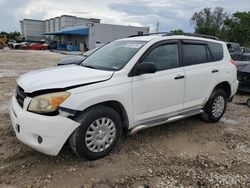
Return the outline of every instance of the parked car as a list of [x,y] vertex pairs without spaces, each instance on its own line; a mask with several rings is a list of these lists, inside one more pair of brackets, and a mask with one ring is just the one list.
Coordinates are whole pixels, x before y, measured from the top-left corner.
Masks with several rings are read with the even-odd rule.
[[103,46],[99,46],[95,48],[85,52],[77,55],[73,55],[67,56],[60,60],[57,64],[57,66],[65,65],[78,64],[76,65],[82,64],[80,63],[90,55],[96,51]]
[[249,57],[249,61],[237,61],[236,65],[237,67],[237,77],[239,81],[239,85],[238,90],[241,91],[246,92],[250,92],[250,59]]
[[9,39],[7,43],[8,47],[11,48],[12,48],[12,44],[17,42],[15,41],[17,40]]
[[243,54],[243,56],[247,56],[250,57],[250,48],[242,47],[241,47]]
[[33,50],[44,50],[48,49],[48,44],[43,43],[45,44],[39,43],[33,43],[29,45],[28,48],[28,49]]
[[52,49],[57,49],[57,42],[55,41],[48,41],[44,44],[48,44],[48,49],[54,50]]
[[227,47],[230,53],[233,60],[234,60],[238,59],[243,56],[243,53],[239,43],[229,42],[227,42]]
[[16,94],[12,98],[10,110],[11,121],[17,137],[20,141],[41,152],[50,155],[57,155],[66,141],[68,140],[73,151],[79,156],[92,160],[106,156],[115,146],[123,133],[134,134],[143,129],[148,128],[200,114],[208,122],[215,123],[219,121],[225,112],[228,100],[232,99],[238,87],[237,73],[235,65],[231,63],[231,57],[224,42],[200,37],[180,36],[152,35],[148,36],[132,37],[114,41],[104,46],[83,61],[81,65],[61,66],[34,71],[17,78]]
[[28,42],[18,42],[14,43],[14,41],[11,45],[11,48],[16,49],[20,49],[24,47],[27,43]]
[[18,46],[19,49],[28,50],[29,49],[31,44],[33,43],[31,42],[27,42],[23,44],[19,47]]

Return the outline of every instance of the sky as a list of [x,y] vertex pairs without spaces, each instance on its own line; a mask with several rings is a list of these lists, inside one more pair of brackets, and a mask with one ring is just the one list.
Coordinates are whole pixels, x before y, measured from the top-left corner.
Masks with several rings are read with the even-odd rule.
[[19,21],[25,18],[34,19],[42,19],[42,20],[66,14],[80,17],[93,18],[100,18],[102,23],[125,25],[144,26],[149,26],[151,32],[155,32],[157,22],[159,22],[159,31],[168,31],[177,29],[181,29],[187,32],[191,32],[194,30],[192,25],[190,25],[190,18],[192,17],[193,13],[201,10],[206,7],[210,7],[213,8],[217,6],[223,7],[225,11],[231,14],[237,11],[250,11],[250,0],[0,0],[0,31],[5,31],[10,32],[15,31],[20,31]]

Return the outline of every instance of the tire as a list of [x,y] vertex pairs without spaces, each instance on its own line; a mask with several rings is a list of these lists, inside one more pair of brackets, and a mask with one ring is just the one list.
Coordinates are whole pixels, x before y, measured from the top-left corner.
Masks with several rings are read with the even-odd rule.
[[4,45],[1,41],[0,43],[0,49],[3,49],[4,47]]
[[[72,134],[69,139],[70,145],[72,149],[79,157],[83,157],[89,160],[95,160],[103,157],[109,154],[110,152],[115,146],[119,140],[122,134],[122,123],[119,114],[114,110],[112,108],[101,105],[91,107],[87,110],[76,117],[75,120],[81,124]],[[99,126],[97,125],[99,121]]]
[[219,121],[221,119],[225,112],[227,103],[227,99],[225,91],[221,89],[217,89],[213,91],[204,109],[204,113],[202,114],[202,118],[208,122],[211,123],[215,123]]
[[250,107],[250,98],[249,98],[246,103],[247,103],[247,106]]

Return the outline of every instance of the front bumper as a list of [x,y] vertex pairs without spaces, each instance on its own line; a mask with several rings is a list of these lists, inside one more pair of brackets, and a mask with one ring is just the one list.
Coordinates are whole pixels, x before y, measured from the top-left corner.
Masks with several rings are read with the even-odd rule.
[[240,82],[239,85],[238,90],[244,92],[250,92],[250,82]]
[[[15,97],[13,96],[11,101],[10,112],[11,121],[17,137],[20,141],[36,150],[49,155],[57,155],[70,135],[80,124],[68,118],[59,115],[55,116],[49,116],[41,115],[29,112],[20,107],[20,106],[17,102]],[[39,143],[39,138],[41,142],[41,137],[43,142]]]
[[239,81],[239,85],[238,90],[241,91],[246,92],[250,92],[250,73],[248,72],[243,72],[239,71],[238,70],[237,75]]

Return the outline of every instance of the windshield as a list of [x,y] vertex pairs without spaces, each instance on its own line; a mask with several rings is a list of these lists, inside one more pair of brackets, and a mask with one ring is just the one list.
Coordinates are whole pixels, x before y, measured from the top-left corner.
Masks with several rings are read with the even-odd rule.
[[87,57],[99,49],[101,47],[97,47],[93,49],[92,49],[81,54],[82,56]]
[[119,70],[125,66],[129,61],[142,47],[146,42],[144,41],[134,41],[129,40],[125,41],[115,41],[108,44],[104,46],[98,50],[90,56],[83,61],[82,64],[83,66],[98,69],[106,70],[110,70],[114,71]]

